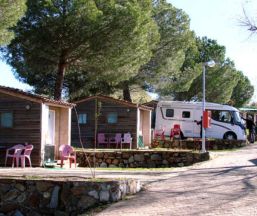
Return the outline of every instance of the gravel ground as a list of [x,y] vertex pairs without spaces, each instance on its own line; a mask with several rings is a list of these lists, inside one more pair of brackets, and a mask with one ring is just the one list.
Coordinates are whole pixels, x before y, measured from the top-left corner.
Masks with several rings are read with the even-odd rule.
[[[130,199],[119,202],[111,206],[96,215],[102,216],[137,215],[169,215],[173,216],[190,215],[204,215],[208,216],[219,215],[228,215],[253,216],[257,215],[257,145],[255,144],[236,151],[213,153],[217,156],[212,160],[189,167],[181,169],[175,169],[169,172],[165,172],[163,176],[151,181],[146,179],[144,181],[147,185],[145,190]],[[150,174],[148,177],[151,178]]]

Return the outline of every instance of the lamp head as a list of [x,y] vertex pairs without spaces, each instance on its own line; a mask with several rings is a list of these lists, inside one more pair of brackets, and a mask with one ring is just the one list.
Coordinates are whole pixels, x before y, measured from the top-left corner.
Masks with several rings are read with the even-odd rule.
[[215,62],[214,60],[209,60],[211,61],[205,62],[206,67],[207,66],[210,67],[214,67],[216,63]]

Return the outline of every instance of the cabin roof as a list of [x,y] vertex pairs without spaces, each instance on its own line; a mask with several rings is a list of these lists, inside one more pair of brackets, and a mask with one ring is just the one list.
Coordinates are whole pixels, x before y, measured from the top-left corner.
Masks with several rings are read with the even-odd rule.
[[142,105],[150,107],[156,108],[159,101],[157,100],[152,100],[150,101],[142,104]]
[[0,93],[8,94],[8,95],[24,99],[35,102],[40,103],[46,103],[55,106],[73,107],[75,106],[75,104],[69,103],[61,100],[59,101],[48,98],[40,95],[28,92],[23,91],[19,89],[9,87],[1,86],[0,87]]
[[77,101],[74,101],[72,102],[76,104],[88,101],[95,99],[100,99],[108,101],[115,103],[117,103],[128,107],[132,107],[146,110],[150,110],[149,111],[153,109],[153,108],[147,106],[134,103],[124,100],[118,99],[113,98],[113,97],[102,95],[95,95],[97,96],[92,96],[86,97]]

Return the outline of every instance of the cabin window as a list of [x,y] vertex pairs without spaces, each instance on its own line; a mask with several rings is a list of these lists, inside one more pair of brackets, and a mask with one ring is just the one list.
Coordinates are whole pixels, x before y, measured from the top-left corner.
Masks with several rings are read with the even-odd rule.
[[211,118],[216,121],[227,123],[233,123],[233,118],[230,112],[231,111],[217,110],[211,110]]
[[190,112],[188,111],[183,111],[182,114],[182,118],[190,118]]
[[166,117],[174,117],[174,109],[166,109]]
[[3,112],[5,113],[1,113],[1,127],[6,128],[12,128],[13,126],[13,113],[7,112]]
[[78,120],[79,124],[86,124],[87,122],[87,114],[83,113],[78,115]]
[[118,116],[117,113],[113,112],[114,113],[108,113],[107,118],[108,125],[109,124],[113,124],[117,123]]

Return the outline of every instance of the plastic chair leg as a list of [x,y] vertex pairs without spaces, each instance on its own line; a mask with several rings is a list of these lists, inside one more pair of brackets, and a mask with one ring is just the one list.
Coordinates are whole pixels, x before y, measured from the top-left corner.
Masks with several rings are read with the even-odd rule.
[[14,156],[12,159],[12,168],[14,168]]
[[63,166],[63,158],[61,158],[61,169]]
[[28,157],[29,165],[31,168],[32,166],[32,165],[30,157]]
[[25,168],[25,157],[21,157],[21,167],[24,168]]
[[19,167],[19,157],[14,158],[16,159],[16,167]]

